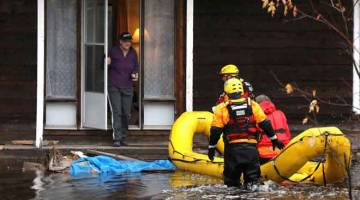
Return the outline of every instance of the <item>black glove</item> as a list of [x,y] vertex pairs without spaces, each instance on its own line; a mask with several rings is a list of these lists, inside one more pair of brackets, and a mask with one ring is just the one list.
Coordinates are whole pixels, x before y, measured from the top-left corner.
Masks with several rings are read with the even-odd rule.
[[208,157],[212,162],[214,160],[215,152],[216,148],[211,146],[208,148]]
[[280,149],[280,150],[284,148],[285,146],[282,142],[277,139],[273,139],[275,140],[271,140],[273,148],[274,151],[276,147]]

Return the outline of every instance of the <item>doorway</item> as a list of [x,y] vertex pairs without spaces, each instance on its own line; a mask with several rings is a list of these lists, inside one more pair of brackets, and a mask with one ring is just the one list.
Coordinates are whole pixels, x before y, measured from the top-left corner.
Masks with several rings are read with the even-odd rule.
[[175,109],[175,74],[175,0],[83,0],[82,27],[82,78],[81,95],[82,99],[81,116],[81,126],[87,128],[108,129],[111,125],[111,111],[108,106],[107,95],[107,65],[105,61],[108,54],[108,50],[113,46],[118,44],[117,38],[120,33],[126,31],[132,33],[133,37],[133,47],[136,51],[138,55],[140,66],[140,77],[138,82],[134,82],[134,94],[130,124],[130,129],[169,129],[174,121]]
[[[119,44],[118,37],[122,32],[130,32],[133,36],[133,44],[132,46],[136,52],[138,56],[138,62],[140,63],[141,56],[140,55],[140,14],[141,10],[140,8],[141,0],[109,0],[109,11],[109,15],[108,22],[109,37],[113,38],[109,42],[109,49]],[[142,103],[141,99],[142,95],[141,87],[140,87],[142,79],[141,78],[142,74],[140,70],[139,77],[139,81],[133,83],[134,93],[132,106],[131,111],[131,118],[129,124],[129,129],[137,130],[141,128],[142,120],[141,115]],[[109,105],[108,110],[108,118],[111,119],[111,111]],[[109,127],[111,127],[111,120],[108,120]]]

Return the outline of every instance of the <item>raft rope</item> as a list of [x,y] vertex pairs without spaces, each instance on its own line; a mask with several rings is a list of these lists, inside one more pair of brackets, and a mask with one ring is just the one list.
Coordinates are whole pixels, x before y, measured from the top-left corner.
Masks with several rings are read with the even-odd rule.
[[[178,161],[188,163],[194,163],[202,161],[204,161],[208,163],[212,163],[216,164],[223,165],[223,162],[219,162],[211,161],[206,159],[202,159],[196,158],[192,156],[186,155],[176,150],[175,149],[175,148],[171,140],[169,140],[170,145],[171,145],[173,150],[173,154],[176,153],[182,156],[184,158],[182,159],[178,159],[170,158],[171,161]],[[185,157],[191,158],[194,160],[185,160]]]
[[[299,143],[297,142],[301,142],[306,138],[314,137],[315,136],[305,136],[301,138],[298,141],[293,143],[286,147],[286,149],[285,149],[279,153],[277,157],[276,157],[271,161],[275,171],[279,177],[280,177],[285,180],[293,182],[296,182],[289,179],[289,178],[282,175],[281,174],[276,165],[276,159],[283,153],[293,145]],[[301,180],[298,182],[303,182],[313,176],[320,166],[321,164],[322,166],[323,180],[325,187],[326,185],[326,176],[324,167],[325,161],[324,159],[320,161],[319,161],[317,165],[312,173],[305,177]],[[315,137],[320,137],[323,136],[325,137],[324,152],[324,156],[325,158],[326,150],[327,150],[328,138],[330,136],[342,136],[344,135],[335,134],[327,132],[323,132],[325,133],[321,133],[321,135]]]
[[[324,158],[326,153],[327,148],[328,140],[329,133],[327,132],[324,133],[325,137],[324,151],[323,155],[324,153]],[[326,178],[325,169],[325,165],[324,167],[325,162],[322,163],[322,167],[323,183],[325,187],[326,185]],[[314,174],[315,172],[317,170],[314,170]]]

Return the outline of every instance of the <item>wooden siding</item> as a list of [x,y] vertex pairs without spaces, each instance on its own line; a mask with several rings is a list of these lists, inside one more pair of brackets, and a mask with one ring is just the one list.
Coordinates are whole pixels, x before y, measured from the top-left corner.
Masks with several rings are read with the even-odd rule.
[[[278,107],[286,113],[291,123],[300,123],[307,109],[307,101],[299,95],[286,96],[269,72],[274,72],[284,83],[295,82],[303,89],[310,91],[315,88],[322,98],[337,101],[337,96],[343,97],[347,102],[352,103],[352,77],[351,58],[344,54],[341,49],[342,45],[338,37],[325,26],[308,20],[303,20],[286,23],[280,17],[272,18],[261,8],[261,0],[237,0],[215,1],[200,0],[194,2],[194,110],[210,110],[222,90],[222,82],[217,74],[222,65],[232,63],[239,66],[241,76],[253,84],[257,95],[263,93],[271,97]],[[350,108],[321,105],[320,121],[327,123],[336,123],[346,118],[350,112]]]
[[37,7],[36,0],[2,0],[0,3],[0,88],[0,133],[3,137],[4,134],[10,135],[16,132],[26,133],[24,137],[33,137],[35,132],[36,98],[36,43]]
[[176,39],[175,44],[175,91],[176,103],[175,107],[176,113],[175,112],[176,118],[185,111],[185,54],[186,49],[185,40],[185,23],[186,9],[185,0],[176,0],[175,11],[175,15],[176,17],[175,22],[176,30],[175,35]]

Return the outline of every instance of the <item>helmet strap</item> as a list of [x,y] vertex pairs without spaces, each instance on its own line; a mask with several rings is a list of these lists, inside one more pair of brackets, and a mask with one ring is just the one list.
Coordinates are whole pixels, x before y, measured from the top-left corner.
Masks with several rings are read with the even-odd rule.
[[239,92],[235,92],[237,93],[228,94],[229,98],[232,99],[237,99],[241,98],[241,93]]

